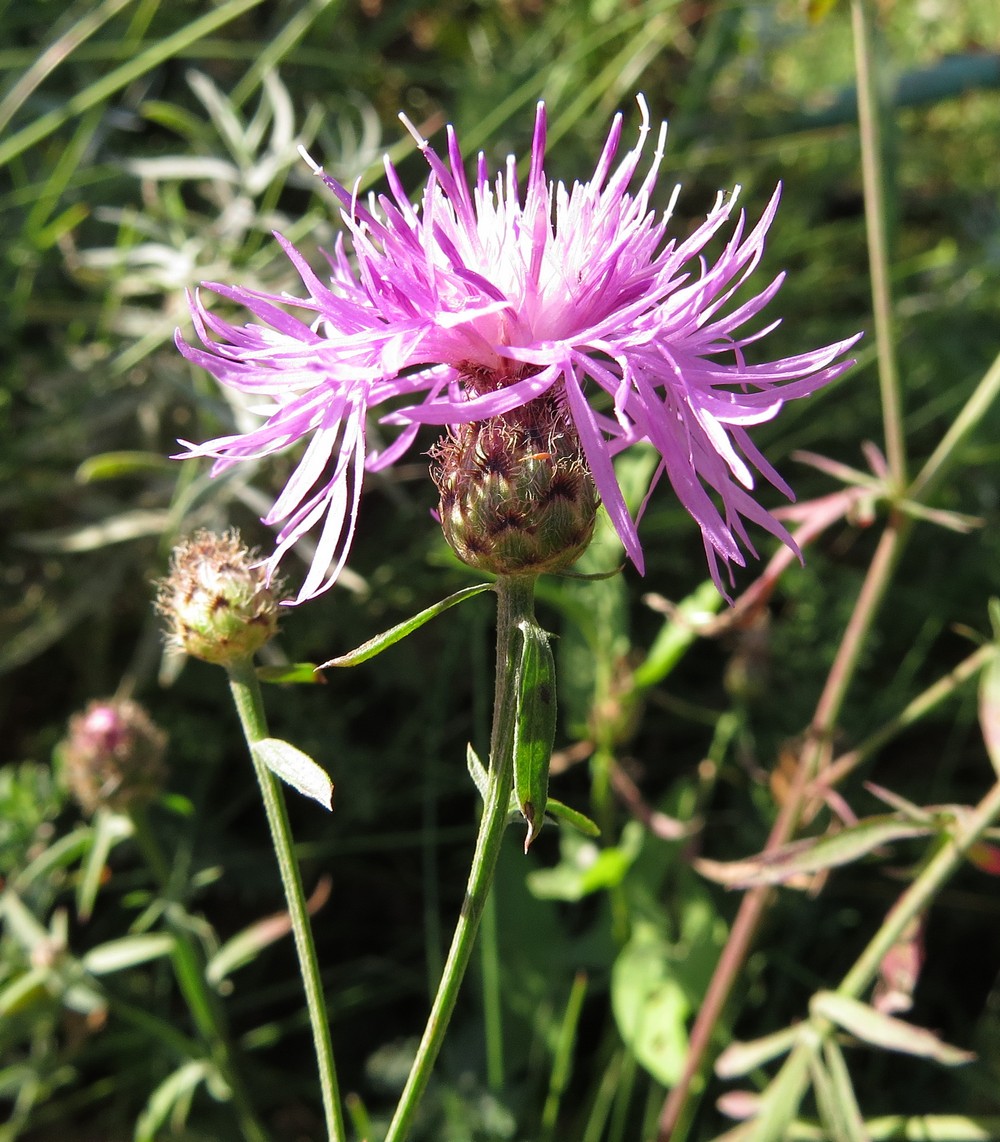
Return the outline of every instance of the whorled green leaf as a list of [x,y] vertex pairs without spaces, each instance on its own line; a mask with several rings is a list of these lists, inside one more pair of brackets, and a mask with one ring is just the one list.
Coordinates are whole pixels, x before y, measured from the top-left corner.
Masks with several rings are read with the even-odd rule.
[[1000,653],[998,653],[983,670],[979,693],[979,719],[984,741],[990,761],[996,774],[1000,778]]
[[472,586],[459,591],[405,621],[374,637],[348,653],[331,659],[321,664],[317,669],[332,667],[348,667],[355,666],[372,658],[404,638],[441,613],[465,600],[493,588],[491,583]]
[[332,809],[333,784],[326,772],[309,756],[288,742],[279,739],[265,738],[252,744],[253,753],[273,774],[300,793],[317,801],[327,809]]
[[827,1038],[823,1045],[823,1057],[839,1110],[841,1120],[847,1142],[868,1142],[869,1134],[860,1109],[841,1048],[835,1039]]
[[325,684],[326,680],[322,675],[318,673],[319,667],[312,663],[292,663],[276,666],[256,666],[256,675],[261,682],[276,684]]
[[548,777],[556,725],[555,667],[547,633],[532,622],[523,621],[518,625],[522,635],[522,652],[517,674],[517,704],[513,752],[514,762],[514,787],[518,806],[528,825],[524,846],[525,853],[542,828],[548,797]]
[[868,1005],[850,997],[830,992],[818,992],[810,1001],[810,1010],[812,1014],[826,1019],[867,1043],[885,1049],[931,1059],[948,1066],[967,1064],[975,1058],[974,1054],[945,1043],[930,1031],[889,1015],[877,1011]]
[[809,874],[849,863],[890,842],[929,835],[936,831],[934,824],[919,824],[891,814],[866,819],[837,833],[793,842],[746,859],[732,862],[719,862],[703,858],[695,862],[695,869],[709,879],[729,887],[747,887],[764,884],[779,884],[795,876]]

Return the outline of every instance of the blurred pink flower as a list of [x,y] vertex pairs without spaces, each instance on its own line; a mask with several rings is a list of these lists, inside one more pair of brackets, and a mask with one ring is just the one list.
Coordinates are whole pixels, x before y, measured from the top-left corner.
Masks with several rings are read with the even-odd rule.
[[[636,190],[629,190],[650,131],[646,104],[639,98],[642,120],[637,143],[615,166],[623,120],[617,114],[591,180],[569,186],[547,181],[543,166],[546,132],[545,106],[537,108],[529,174],[522,198],[512,156],[493,182],[482,154],[469,185],[455,132],[448,128],[446,161],[404,120],[431,169],[418,205],[410,200],[391,162],[384,160],[389,191],[365,205],[335,179],[317,171],[340,202],[352,257],[340,237],[322,279],[287,240],[276,235],[306,287],[302,300],[209,282],[206,288],[248,309],[255,323],[232,325],[192,299],[195,329],[204,349],[178,341],[180,352],[224,383],[266,402],[260,428],[187,447],[184,456],[215,456],[214,473],[242,460],[270,455],[306,440],[303,456],[263,522],[281,525],[268,571],[298,539],[319,526],[317,550],[296,602],[330,588],[345,563],[355,530],[364,471],[389,467],[410,448],[423,424],[453,425],[502,415],[550,391],[557,396],[576,429],[601,498],[632,562],[643,571],[641,543],[613,471],[612,457],[635,442],[648,441],[661,456],[652,485],[664,474],[702,532],[712,575],[722,589],[722,568],[745,564],[744,550],[756,555],[744,524],[751,520],[794,548],[787,530],[753,498],[754,469],[791,499],[792,491],[749,439],[748,427],[773,419],[787,400],[812,394],[854,363],[844,357],[857,336],[781,360],[748,363],[743,352],[779,323],[747,328],[776,295],[784,275],[779,275],[745,301],[733,297],[758,264],[778,203],[780,186],[751,230],[740,211],[721,251],[710,264],[700,255],[732,217],[738,192],[719,197],[703,223],[684,241],[666,236],[671,207],[659,215],[650,206],[667,130],[662,125],[650,166]],[[400,430],[382,453],[366,445],[366,414],[391,402],[382,419]]]

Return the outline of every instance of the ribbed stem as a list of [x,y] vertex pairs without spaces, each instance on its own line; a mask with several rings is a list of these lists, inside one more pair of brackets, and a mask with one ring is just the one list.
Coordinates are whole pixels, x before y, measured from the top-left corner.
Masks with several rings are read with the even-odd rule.
[[252,745],[268,736],[261,692],[252,661],[244,660],[228,666],[230,686],[250,752],[261,791],[284,890],[303,982],[320,1078],[323,1107],[329,1142],[345,1142],[346,1136],[335,1068],[330,1030],[314,941],[299,869],[294,854],[293,841],[282,789],[277,779],[253,752]]
[[457,922],[445,967],[410,1074],[384,1142],[404,1142],[438,1056],[475,944],[476,935],[492,882],[509,811],[513,781],[513,752],[517,699],[517,666],[520,656],[520,634],[517,623],[534,618],[534,577],[499,578],[495,587],[498,598],[496,677],[488,788],[463,905]]

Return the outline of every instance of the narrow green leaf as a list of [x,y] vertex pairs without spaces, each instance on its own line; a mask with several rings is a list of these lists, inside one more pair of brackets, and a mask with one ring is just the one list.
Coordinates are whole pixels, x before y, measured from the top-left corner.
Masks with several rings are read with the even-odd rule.
[[144,451],[115,451],[98,454],[90,457],[78,466],[75,474],[76,482],[84,484],[91,483],[96,481],[156,472],[170,471],[173,463],[161,454]]
[[517,709],[514,739],[514,785],[518,806],[528,825],[524,846],[525,853],[542,828],[547,803],[548,777],[556,725],[555,667],[547,633],[534,623],[524,620],[518,624],[522,635],[522,651],[517,684]]
[[324,684],[327,680],[318,672],[319,668],[314,663],[293,663],[275,666],[259,666],[255,668],[258,679],[262,682],[276,684]]
[[791,1027],[748,1042],[732,1042],[719,1056],[715,1065],[715,1074],[722,1079],[731,1079],[740,1077],[782,1055],[791,1050],[798,1038],[798,1028]]
[[722,605],[723,599],[713,582],[709,580],[701,585],[679,604],[675,613],[664,624],[643,661],[634,672],[632,681],[637,689],[645,689],[657,684],[669,675],[698,636],[698,626],[717,612]]
[[118,842],[132,835],[133,827],[129,817],[102,809],[95,814],[92,823],[92,840],[83,864],[76,894],[77,914],[82,921],[91,916],[102,881],[108,857]]
[[206,1077],[209,1064],[204,1060],[193,1060],[183,1064],[169,1076],[154,1090],[136,1124],[134,1142],[154,1142],[159,1131],[177,1106],[189,1101],[191,1094]]
[[435,617],[451,607],[485,591],[492,589],[492,583],[475,585],[459,591],[403,622],[378,635],[346,654],[335,657],[321,664],[317,669],[332,667],[351,667],[367,661],[401,640]]
[[778,1074],[761,1096],[757,1115],[745,1136],[748,1142],[784,1142],[789,1128],[796,1116],[807,1085],[806,1077],[815,1049],[815,1042],[800,1039]]
[[83,967],[94,975],[109,974],[168,955],[172,952],[176,939],[169,933],[150,933],[143,935],[133,935],[105,942],[85,953],[81,960]]
[[333,784],[324,770],[309,756],[289,743],[279,739],[266,738],[251,744],[254,755],[275,775],[302,794],[315,800],[328,809],[332,809]]
[[842,1051],[835,1039],[827,1038],[822,1046],[826,1067],[839,1108],[847,1142],[868,1142],[869,1136],[854,1090]]
[[892,841],[931,835],[935,830],[934,825],[914,823],[895,816],[884,815],[866,819],[837,833],[793,842],[772,851],[734,862],[719,862],[702,858],[695,862],[696,869],[709,879],[729,887],[746,887],[763,884],[779,884],[794,876],[814,873],[851,862]]
[[50,1001],[50,994],[46,985],[51,976],[51,970],[46,967],[34,967],[15,978],[0,990],[0,1018],[5,1019],[31,1009],[35,1005],[42,1002]]
[[468,771],[481,797],[485,803],[488,787],[488,773],[470,742],[467,746],[467,765]]
[[825,1139],[829,1142],[852,1142],[836,1094],[833,1083],[823,1061],[818,1054],[813,1054],[810,1060],[810,1073],[821,1125]]
[[879,1012],[858,1000],[831,992],[818,992],[809,1003],[812,1014],[829,1020],[864,1042],[885,1049],[931,1059],[948,1066],[967,1064],[974,1059],[976,1055],[945,1043],[930,1031],[894,1017]]
[[549,796],[547,799],[546,812],[551,815],[560,819],[587,837],[595,838],[601,835],[600,827],[592,820],[582,813]]

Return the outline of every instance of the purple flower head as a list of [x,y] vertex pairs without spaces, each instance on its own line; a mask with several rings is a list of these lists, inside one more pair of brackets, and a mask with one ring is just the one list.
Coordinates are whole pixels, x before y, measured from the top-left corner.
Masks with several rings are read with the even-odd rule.
[[[513,156],[493,181],[482,154],[470,186],[454,131],[449,127],[445,160],[404,120],[431,169],[419,203],[411,202],[391,162],[385,161],[388,191],[366,204],[321,170],[316,171],[340,202],[352,257],[340,238],[321,278],[290,243],[276,235],[302,280],[306,297],[294,298],[206,282],[207,288],[249,310],[253,323],[233,326],[193,299],[194,326],[204,348],[177,343],[186,358],[263,404],[264,422],[253,431],[188,446],[185,456],[216,457],[215,471],[307,441],[301,460],[263,522],[281,525],[269,572],[296,540],[318,527],[317,550],[296,602],[330,588],[345,563],[355,530],[364,471],[386,468],[406,452],[423,424],[452,426],[506,414],[547,393],[556,395],[575,427],[599,494],[632,562],[643,571],[643,551],[612,466],[613,456],[635,442],[649,441],[661,457],[652,484],[664,475],[701,529],[713,578],[722,589],[722,568],[745,563],[744,549],[755,555],[745,521],[755,522],[793,548],[788,532],[753,498],[754,470],[791,498],[793,493],[750,440],[748,427],[773,419],[786,400],[811,394],[853,364],[844,357],[856,337],[778,361],[748,363],[743,351],[779,324],[755,321],[780,288],[781,274],[746,301],[732,298],[759,263],[779,199],[779,186],[755,227],[733,211],[737,195],[720,196],[704,221],[684,240],[667,236],[670,208],[660,215],[650,207],[667,129],[661,126],[651,163],[637,188],[631,189],[650,130],[646,104],[639,98],[642,121],[636,145],[617,162],[623,117],[616,115],[593,175],[587,183],[550,183],[544,172],[546,109],[537,108],[527,186],[519,188]],[[366,444],[367,413],[392,401],[382,420],[400,431],[381,453]],[[729,236],[715,262],[707,263],[701,251],[725,227]]]

